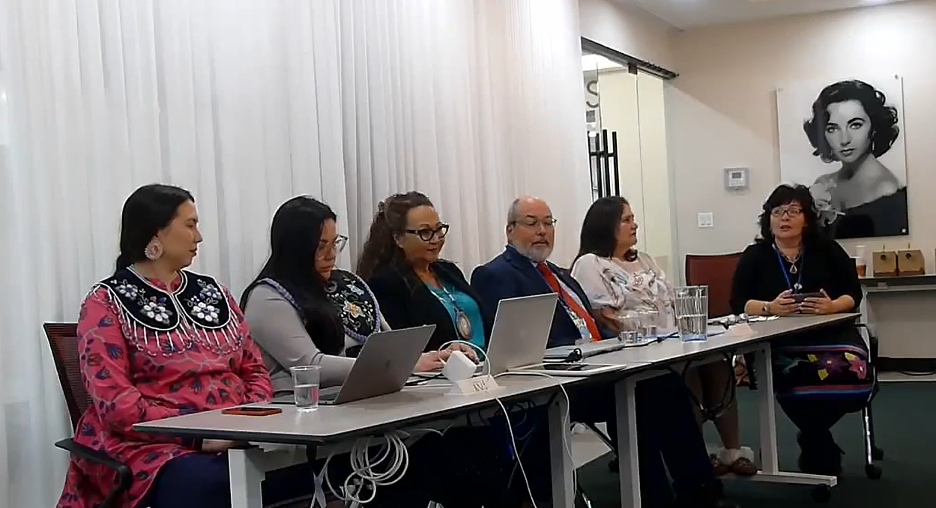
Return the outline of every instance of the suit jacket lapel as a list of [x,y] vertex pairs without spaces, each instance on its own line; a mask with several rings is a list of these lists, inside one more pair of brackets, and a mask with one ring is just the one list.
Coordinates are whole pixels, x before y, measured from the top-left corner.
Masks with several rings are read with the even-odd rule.
[[580,286],[574,279],[569,272],[549,262],[550,267],[557,276],[557,277],[568,289],[572,290],[582,303],[587,302],[587,298]]
[[512,246],[508,246],[505,251],[505,257],[509,263],[524,274],[533,284],[538,286],[538,291],[545,293],[549,293],[554,292],[542,275],[533,264],[531,260],[521,254]]

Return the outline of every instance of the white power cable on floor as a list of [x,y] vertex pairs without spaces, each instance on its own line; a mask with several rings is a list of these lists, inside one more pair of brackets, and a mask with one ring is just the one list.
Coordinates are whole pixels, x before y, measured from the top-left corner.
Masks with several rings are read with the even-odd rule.
[[[342,484],[343,495],[339,495],[334,488],[327,473],[329,464],[334,455],[334,451],[327,458],[322,471],[326,485],[333,496],[346,502],[351,502],[352,506],[366,504],[375,499],[378,488],[393,485],[402,479],[409,466],[408,450],[403,439],[409,436],[404,432],[390,432],[382,436],[383,443],[379,442],[381,438],[363,438],[356,440],[349,454],[351,472]],[[375,446],[379,447],[374,456],[371,449]]]
[[[571,444],[567,437],[571,430],[570,415],[570,400],[567,392],[561,383],[558,385],[566,400],[566,410],[561,422],[563,447],[569,458],[573,462],[572,475],[572,488],[575,489],[576,483],[576,471],[574,467],[574,460],[571,448]],[[513,430],[508,417],[506,409],[503,403],[499,398],[495,399],[504,412],[511,440],[511,444],[516,455],[518,464],[529,494],[532,507],[536,508],[536,505],[529,480],[526,474],[514,436]],[[510,375],[523,375],[544,377],[555,380],[558,378],[539,372],[507,372],[495,376],[495,378]]]

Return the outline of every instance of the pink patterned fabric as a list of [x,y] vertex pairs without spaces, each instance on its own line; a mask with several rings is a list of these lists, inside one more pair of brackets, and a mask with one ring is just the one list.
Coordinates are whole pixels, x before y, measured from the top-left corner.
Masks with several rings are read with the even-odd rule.
[[[98,286],[91,292],[82,305],[78,326],[82,376],[93,402],[82,417],[75,434],[78,443],[104,451],[130,467],[134,474],[133,484],[117,505],[124,508],[138,508],[161,467],[169,460],[195,451],[192,443],[153,434],[134,432],[131,427],[137,423],[198,412],[269,400],[273,391],[259,351],[250,336],[246,321],[227,289],[223,289],[225,299],[231,310],[231,321],[223,331],[230,340],[223,344],[184,321],[173,331],[161,334],[165,340],[139,340],[134,334],[134,326],[139,327],[119,304],[115,294],[105,286]],[[112,471],[79,458],[72,458],[58,508],[90,508],[99,504],[115,484],[116,477]],[[187,344],[184,349],[166,350],[166,336],[175,344]],[[145,282],[156,290],[169,290],[164,284],[151,280]],[[174,292],[182,282],[179,278],[170,289]]]

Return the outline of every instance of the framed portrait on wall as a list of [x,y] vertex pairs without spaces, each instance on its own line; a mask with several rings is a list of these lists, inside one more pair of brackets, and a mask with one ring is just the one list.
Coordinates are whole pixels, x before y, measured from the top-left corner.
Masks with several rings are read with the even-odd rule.
[[821,223],[837,239],[909,235],[907,173],[903,121],[903,94],[902,77],[894,75],[885,75],[796,82],[777,88],[777,105],[781,171],[781,179],[786,183],[808,185],[816,202]]

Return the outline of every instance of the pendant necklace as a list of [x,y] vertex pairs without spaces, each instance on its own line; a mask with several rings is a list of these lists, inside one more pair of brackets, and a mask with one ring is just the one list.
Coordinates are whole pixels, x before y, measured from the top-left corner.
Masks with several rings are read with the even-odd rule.
[[797,263],[801,260],[801,250],[797,252],[797,253],[792,259],[784,253],[778,249],[780,247],[775,247],[777,251],[782,253],[785,260],[790,263],[789,273],[794,275],[798,273]]
[[[781,270],[788,287],[793,290],[794,293],[799,293],[802,289],[802,274],[801,270],[797,268],[797,262],[801,262],[803,258],[803,253],[802,246],[799,252],[793,260],[790,260],[784,253],[783,255],[778,246],[774,243],[773,247],[777,255]],[[790,263],[789,274],[788,274],[783,262],[784,259]],[[797,275],[797,279],[794,284],[789,275]]]
[[[454,326],[459,337],[465,341],[470,341],[473,333],[472,325],[469,317],[461,308],[458,304],[454,296],[453,296],[440,278],[435,277],[439,289],[444,295],[454,309]],[[431,291],[437,298],[441,300],[439,294],[434,291]]]
[[455,311],[455,327],[458,334],[462,339],[467,341],[471,339],[472,335],[472,327],[471,322],[468,316],[458,305],[454,297],[445,286],[444,284],[440,284],[440,287],[443,292],[452,305]]

